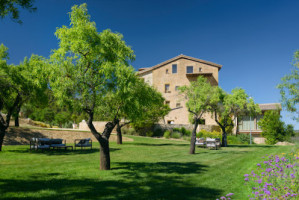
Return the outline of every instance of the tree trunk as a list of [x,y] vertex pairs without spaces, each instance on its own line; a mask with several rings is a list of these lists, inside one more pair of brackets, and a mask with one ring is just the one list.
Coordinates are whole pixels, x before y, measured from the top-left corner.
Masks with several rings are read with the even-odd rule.
[[92,134],[93,134],[100,144],[100,170],[110,170],[110,157],[109,142],[109,138],[111,134],[112,131],[119,121],[118,119],[114,119],[112,122],[108,122],[105,126],[105,128],[101,136],[100,134],[99,134],[92,123],[93,119],[93,112],[91,111],[87,114],[89,114],[89,118],[87,122],[88,127],[89,127]]
[[100,170],[110,170],[110,153],[109,144],[109,140],[103,139],[102,141],[101,139],[100,146]]
[[192,132],[191,138],[190,149],[189,154],[195,154],[195,148],[196,136],[196,132],[198,125],[198,121],[200,120],[196,119],[195,121],[194,128]]
[[13,116],[14,116],[15,123],[15,127],[19,127],[19,113],[21,109],[21,105],[18,105],[16,108],[16,109]]
[[122,138],[121,127],[123,127],[119,125],[119,121],[117,124],[117,144],[122,144]]
[[227,134],[224,126],[224,128],[221,127],[223,133],[222,136],[222,147],[227,147]]
[[2,129],[1,127],[0,132],[0,151],[2,151],[2,147],[5,135],[6,131],[6,129]]

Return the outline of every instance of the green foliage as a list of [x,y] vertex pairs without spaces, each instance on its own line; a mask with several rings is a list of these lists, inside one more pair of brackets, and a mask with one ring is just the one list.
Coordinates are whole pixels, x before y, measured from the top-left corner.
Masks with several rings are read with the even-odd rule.
[[2,19],[8,15],[11,15],[12,20],[17,22],[17,23],[21,24],[22,22],[19,18],[19,12],[18,7],[20,7],[24,9],[26,9],[31,12],[36,11],[36,9],[33,5],[34,0],[1,0],[0,3],[0,18],[2,18]]
[[[228,118],[226,123],[231,124],[225,128],[226,132],[226,133],[231,134],[232,134],[232,132],[234,127],[234,123],[232,119],[230,118]],[[220,124],[224,124],[225,123],[223,119],[220,119]],[[222,130],[221,128],[221,132],[224,132]]]
[[[241,143],[242,144],[250,144],[250,135],[248,134],[241,134],[237,136],[239,140]],[[252,142],[253,145],[253,137],[251,142]]]
[[279,113],[279,111],[273,111],[266,111],[263,118],[257,124],[261,127],[262,131],[262,136],[266,138],[266,143],[269,144],[274,144],[278,142],[279,141],[283,141],[287,140],[292,136],[294,135],[294,131],[293,126],[289,125],[286,126],[284,122],[281,121],[281,117]]
[[222,133],[220,132],[214,131],[210,132],[204,129],[200,130],[196,135],[197,138],[220,138],[222,137]]
[[171,134],[171,138],[173,138],[178,139],[182,137],[180,136],[182,136],[180,132],[172,132]]
[[299,110],[298,106],[299,98],[299,51],[296,51],[294,55],[293,70],[292,68],[291,74],[287,75],[286,75],[282,78],[281,79],[281,83],[276,87],[280,89],[280,93],[282,98],[282,105],[289,111],[294,113],[295,114],[294,119],[299,122]]
[[165,131],[163,136],[164,138],[169,139],[171,135],[171,132],[167,130],[168,131]]
[[164,133],[163,129],[159,128],[158,128],[154,130],[154,136],[161,137],[163,137]]
[[149,137],[153,137],[154,136],[154,132],[150,131],[148,131],[147,133],[146,131],[146,136]]
[[186,104],[187,107],[190,113],[192,113],[193,117],[191,120],[195,118],[198,120],[201,119],[202,115],[206,112],[208,112],[211,107],[209,106],[214,103],[218,102],[218,98],[217,93],[214,91],[217,90],[217,87],[213,87],[208,81],[207,79],[202,76],[199,76],[197,80],[198,81],[191,82],[190,86],[183,86],[178,89],[183,93],[188,100]]

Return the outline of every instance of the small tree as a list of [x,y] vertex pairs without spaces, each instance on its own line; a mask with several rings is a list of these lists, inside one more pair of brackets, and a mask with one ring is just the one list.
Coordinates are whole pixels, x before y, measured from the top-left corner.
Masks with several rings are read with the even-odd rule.
[[251,97],[250,99],[243,89],[239,88],[236,88],[232,90],[231,94],[226,93],[222,89],[218,88],[217,92],[218,100],[220,101],[212,103],[211,106],[211,110],[214,114],[214,118],[216,122],[220,127],[222,131],[222,146],[226,147],[227,145],[227,133],[226,131],[228,127],[234,127],[233,121],[235,121],[235,118],[241,115],[248,113],[251,115],[256,115],[254,114],[261,112],[257,103],[256,105]]
[[285,125],[285,123],[281,121],[281,117],[278,110],[273,110],[271,111],[266,111],[263,117],[258,123],[262,130],[262,136],[266,138],[266,143],[269,144],[274,144],[278,142],[279,141],[284,141],[288,139],[292,136],[294,135],[294,130],[292,125]]
[[[119,109],[115,107],[117,109],[108,109],[107,102],[111,99],[115,102],[113,98],[115,94],[120,93],[126,95],[126,91],[135,75],[134,70],[129,64],[135,57],[131,48],[126,45],[121,34],[112,33],[109,29],[98,34],[95,23],[90,21],[90,17],[88,13],[86,4],[73,6],[70,15],[70,27],[63,26],[62,28],[58,28],[55,34],[59,40],[59,49],[54,50],[50,58],[51,70],[51,87],[59,102],[71,105],[74,109],[83,110],[88,114],[87,124],[92,133],[100,144],[100,169],[105,170],[110,170],[110,164],[109,138],[113,129],[119,121],[118,117],[119,113]],[[102,134],[98,133],[93,124],[94,117],[101,114],[102,110],[110,112],[107,116],[114,116],[106,125]],[[124,97],[125,101],[131,99]]]
[[280,89],[280,93],[282,98],[282,105],[289,111],[295,114],[294,119],[299,122],[299,111],[298,107],[299,99],[299,51],[296,51],[294,55],[294,60],[293,65],[294,67],[290,75],[285,76],[281,79],[281,83],[276,88]]
[[190,155],[195,153],[196,131],[199,123],[204,113],[209,112],[211,109],[211,105],[215,104],[219,101],[219,97],[217,93],[218,88],[216,87],[211,85],[206,78],[205,78],[201,76],[199,77],[198,77],[197,81],[191,82],[192,83],[188,86],[183,86],[179,88],[179,89],[183,95],[184,94],[187,101],[186,105],[188,109],[188,110],[193,116],[194,126],[191,137],[190,149],[189,151]]
[[[47,85],[45,79],[42,78],[43,74],[38,73],[41,71],[44,65],[43,58],[33,55],[29,60],[25,58],[24,62],[16,66],[7,64],[8,55],[7,51],[8,49],[2,44],[0,47],[0,112],[0,151],[1,151],[4,138],[6,133],[6,129],[9,127],[11,116],[19,111],[24,102],[28,101],[32,101],[39,102],[44,100],[42,93],[46,89]],[[6,120],[4,118],[3,112],[6,112]]]

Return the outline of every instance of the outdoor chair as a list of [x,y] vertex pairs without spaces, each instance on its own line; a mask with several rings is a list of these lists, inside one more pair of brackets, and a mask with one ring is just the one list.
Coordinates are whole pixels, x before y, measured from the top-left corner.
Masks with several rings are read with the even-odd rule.
[[205,147],[206,143],[205,139],[203,138],[196,138],[196,142],[195,145],[201,147]]
[[83,139],[75,139],[74,143],[75,149],[76,151],[76,147],[81,147],[81,149],[88,147],[90,147],[91,150],[92,148],[92,142],[91,138],[87,138]]
[[41,138],[32,138],[30,141],[30,150],[33,149],[37,150],[40,149],[50,149],[52,146],[53,150],[55,148],[59,148],[64,147],[66,146],[65,142],[65,140],[63,144],[63,139],[57,139]]
[[217,150],[219,147],[218,141],[215,140],[217,139],[211,138],[207,138],[206,141],[206,147],[210,149],[214,149],[213,148]]

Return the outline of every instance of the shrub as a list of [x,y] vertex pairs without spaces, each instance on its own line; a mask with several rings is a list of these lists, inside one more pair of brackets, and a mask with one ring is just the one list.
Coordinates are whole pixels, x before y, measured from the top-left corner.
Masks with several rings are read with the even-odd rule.
[[166,130],[168,131],[165,131],[163,137],[169,139],[171,134],[170,131]]
[[[250,144],[250,135],[248,134],[241,134],[237,136],[239,140],[241,143],[242,144]],[[252,144],[253,142],[253,137],[251,140]]]
[[227,143],[230,144],[241,144],[241,143],[238,137],[233,135],[228,135],[227,138]]
[[182,140],[183,139],[190,142],[191,141],[191,137],[187,136],[182,136]]
[[281,117],[278,111],[266,111],[264,116],[258,123],[262,130],[262,136],[266,138],[266,143],[269,144],[274,144],[278,142],[279,141],[283,141],[288,140],[292,135],[293,137],[294,133],[293,126],[290,125],[286,126],[284,122],[281,121]]
[[158,128],[154,130],[154,136],[161,137],[163,137],[164,132],[163,129],[159,128]]
[[185,127],[181,127],[181,129],[182,130],[178,131],[182,133],[182,135],[186,135],[186,131],[187,131]]
[[171,138],[173,138],[177,139],[181,138],[181,133],[179,132],[174,132],[171,134]]
[[155,134],[151,131],[147,131],[149,132],[146,132],[146,136],[149,137],[151,137]]
[[204,138],[220,138],[221,140],[222,134],[223,133],[216,131],[214,131],[210,132],[203,129],[198,133],[197,132],[197,137]]
[[124,134],[131,135],[135,135],[136,133],[135,129],[133,128],[122,128],[122,133]]
[[187,136],[191,136],[191,132],[192,133],[190,130],[186,130],[185,134],[183,135]]
[[172,131],[177,132],[181,132],[181,129],[179,128],[173,128]]

